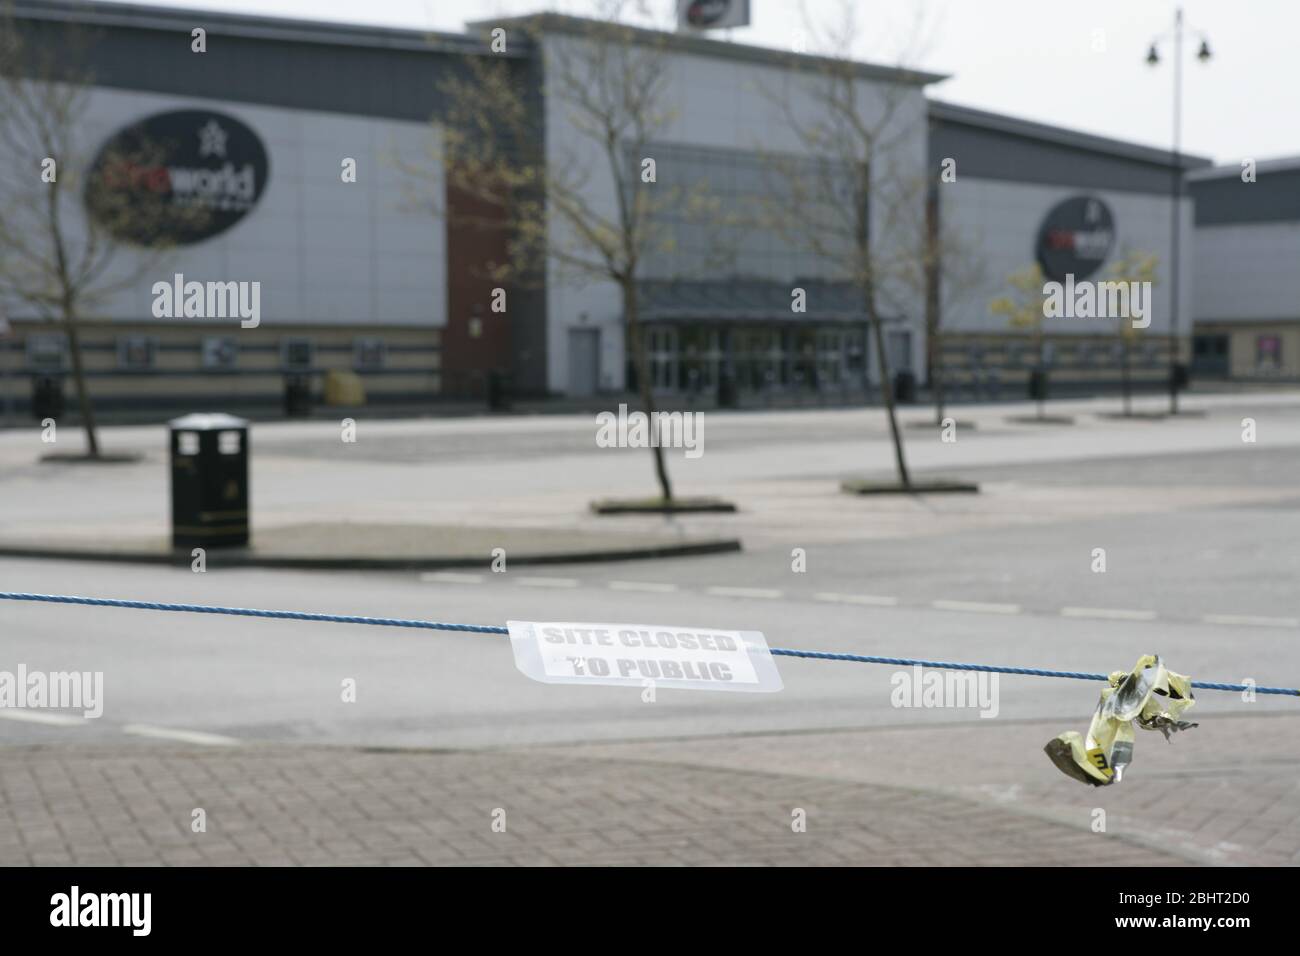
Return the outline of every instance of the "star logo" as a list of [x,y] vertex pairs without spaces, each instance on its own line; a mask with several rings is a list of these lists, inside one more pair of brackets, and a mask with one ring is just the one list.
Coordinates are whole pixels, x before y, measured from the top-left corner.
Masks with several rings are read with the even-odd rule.
[[226,145],[228,133],[222,129],[215,119],[211,119],[198,130],[199,142],[199,153],[200,157],[214,156],[223,159],[226,155]]

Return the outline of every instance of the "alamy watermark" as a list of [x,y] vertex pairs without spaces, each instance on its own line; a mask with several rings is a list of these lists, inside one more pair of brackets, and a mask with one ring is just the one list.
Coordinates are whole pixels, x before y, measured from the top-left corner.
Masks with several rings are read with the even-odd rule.
[[260,323],[260,281],[246,281],[208,282],[186,281],[182,273],[176,273],[172,282],[160,281],[154,283],[151,290],[153,297],[152,313],[155,318],[240,318],[241,329],[256,329]]
[[1065,275],[1065,283],[1050,281],[1043,285],[1043,314],[1045,318],[1102,318],[1130,319],[1134,329],[1147,329],[1151,322],[1152,283],[1148,281],[1075,281],[1073,273]]
[[983,672],[926,670],[920,666],[915,666],[909,671],[897,671],[891,677],[891,705],[896,708],[980,708],[980,718],[995,718],[999,712],[999,674]]
[[103,672],[56,672],[28,671],[26,665],[20,663],[16,671],[0,670],[0,709],[81,709],[85,718],[91,719],[100,717],[103,712]]
[[118,927],[131,929],[133,936],[150,936],[152,894],[148,892],[97,893],[81,891],[79,886],[74,884],[67,893],[55,893],[50,899],[51,910],[49,921],[52,927]]
[[640,411],[628,412],[627,404],[619,404],[617,414],[608,411],[598,413],[596,417],[598,426],[596,441],[598,447],[642,448],[646,447],[683,448],[687,459],[697,459],[703,455],[703,412],[655,412],[649,415]]

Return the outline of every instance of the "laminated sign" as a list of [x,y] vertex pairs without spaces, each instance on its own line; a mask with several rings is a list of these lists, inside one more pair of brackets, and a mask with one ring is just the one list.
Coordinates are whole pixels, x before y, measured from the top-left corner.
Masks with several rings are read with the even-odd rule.
[[592,684],[642,687],[649,680],[662,687],[745,692],[780,692],[782,682],[762,632],[736,631],[629,624],[508,621],[508,626],[516,665],[526,676],[544,683]]

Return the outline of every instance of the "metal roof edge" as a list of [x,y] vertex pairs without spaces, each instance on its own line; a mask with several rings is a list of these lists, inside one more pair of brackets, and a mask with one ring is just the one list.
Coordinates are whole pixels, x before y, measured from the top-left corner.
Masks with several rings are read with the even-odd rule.
[[[72,0],[16,0],[12,9],[16,19],[76,23],[105,27],[164,31],[182,30],[186,33],[198,26],[220,34],[272,41],[303,42],[329,45],[463,54],[488,53],[487,47],[473,35],[334,22],[228,13],[216,10],[179,8],[100,0],[92,4]],[[521,49],[507,54],[513,57],[529,56],[529,51]]]
[[[672,49],[687,53],[759,63],[764,65],[794,67],[803,63],[810,64],[843,63],[832,58],[766,47],[715,40],[706,37],[651,29],[623,23],[609,24],[605,21],[556,13],[538,13],[528,15],[471,21],[466,24],[467,30],[473,31],[496,27],[520,26],[536,32],[579,33],[590,30],[594,26],[610,25],[628,31],[634,38],[665,43]],[[861,78],[895,81],[921,87],[948,79],[949,75],[945,74],[853,61],[856,74]]]
[[[1233,164],[1220,164],[1190,172],[1187,177],[1189,182],[1194,182],[1228,178],[1238,178],[1242,171],[1241,162]],[[1263,160],[1256,160],[1255,171],[1257,175],[1293,171],[1300,171],[1300,155],[1296,155]]]

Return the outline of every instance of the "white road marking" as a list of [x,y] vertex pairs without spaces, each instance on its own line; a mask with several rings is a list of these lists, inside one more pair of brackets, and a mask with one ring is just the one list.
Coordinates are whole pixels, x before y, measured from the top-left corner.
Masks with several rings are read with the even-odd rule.
[[937,609],[954,611],[1012,615],[1021,613],[1020,604],[963,601],[957,600],[940,600],[932,601],[932,606]]
[[813,600],[837,603],[845,603],[878,606],[895,606],[899,603],[896,597],[868,595],[829,593],[831,592],[820,592],[813,595]]
[[240,743],[237,739],[225,736],[201,732],[167,728],[140,724],[130,724],[122,728],[123,733],[146,737],[173,740],[201,745],[224,746],[236,745]]
[[614,590],[659,593],[669,593],[677,590],[677,585],[669,583],[630,581],[607,581],[609,588]]
[[0,709],[0,718],[33,723],[38,723],[53,726],[72,726],[81,725],[87,722],[87,718],[34,710],[7,707]]
[[712,586],[705,589],[708,593],[716,596],[749,598],[778,599],[783,596],[783,592],[778,589],[720,586]]
[[1203,616],[1202,620],[1208,623],[1215,624],[1291,628],[1300,627],[1300,619],[1291,617],[1268,617],[1241,615],[1224,615],[1208,614]]
[[1117,609],[1081,607],[1066,607],[1061,609],[1060,614],[1065,617],[1144,621],[1154,620],[1157,616],[1156,612],[1147,610]]
[[455,584],[480,584],[483,580],[483,575],[467,573],[443,572],[427,572],[420,575],[420,580],[429,582]]
[[577,579],[569,578],[534,577],[522,577],[515,579],[515,583],[523,586],[553,588],[577,588],[580,583]]

